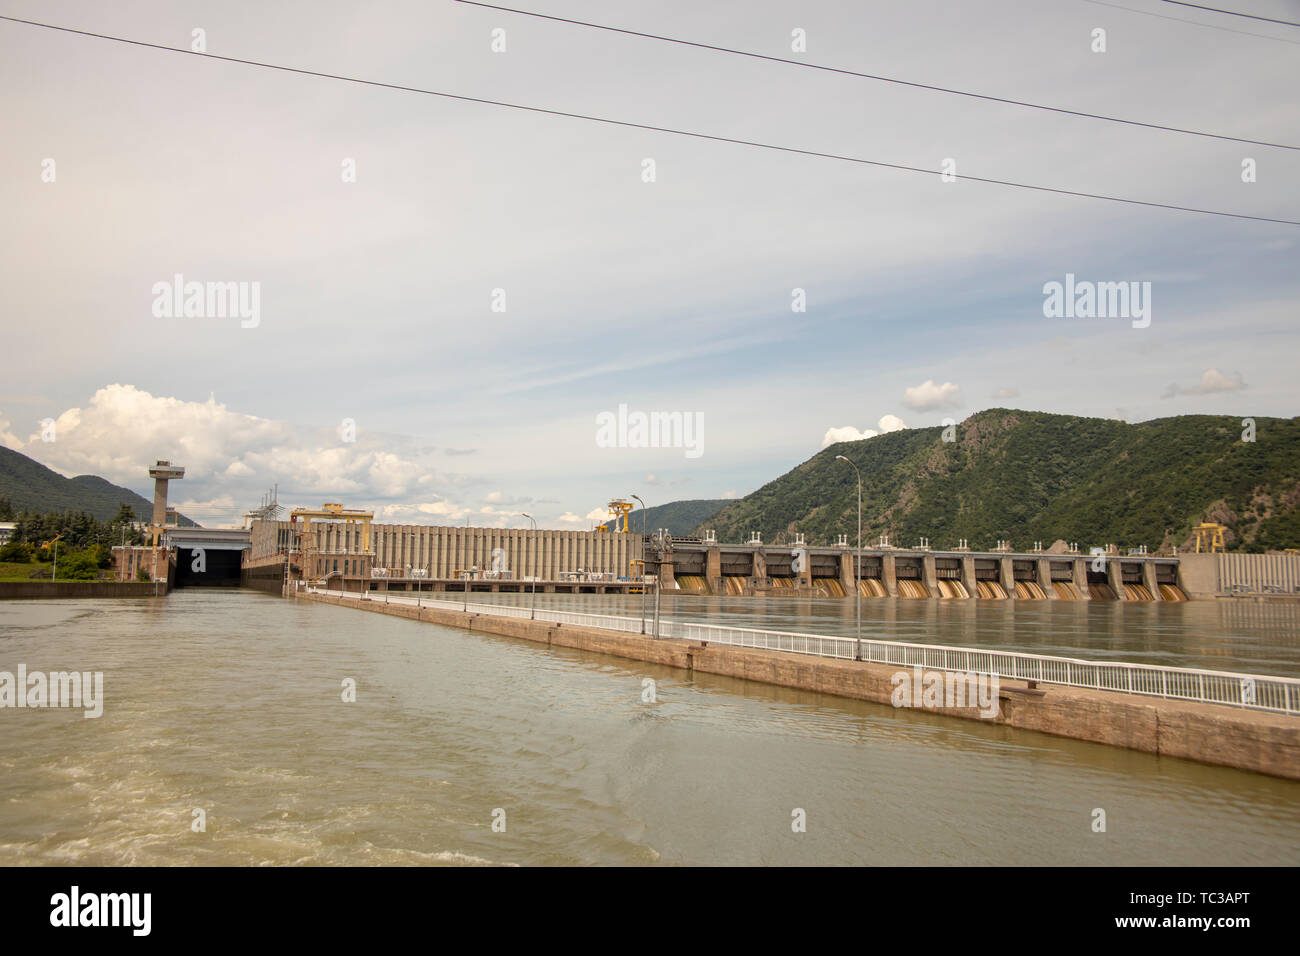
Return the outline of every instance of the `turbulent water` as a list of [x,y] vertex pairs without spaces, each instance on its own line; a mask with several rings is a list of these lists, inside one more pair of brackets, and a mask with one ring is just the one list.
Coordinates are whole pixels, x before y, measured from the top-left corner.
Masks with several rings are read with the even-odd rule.
[[[160,600],[0,602],[0,671],[103,671],[103,717],[87,720],[79,710],[0,709],[0,864],[905,864],[948,863],[1151,864],[1294,864],[1300,861],[1300,784],[1036,734],[665,668],[247,591],[182,590]],[[864,601],[864,631],[883,636],[1286,673],[1299,671],[1294,610],[1211,605],[997,609]],[[852,603],[675,597],[674,615],[852,634]],[[639,608],[639,598],[538,597],[538,602],[603,610]],[[1094,808],[1106,813],[1106,833],[1093,832]],[[347,678],[356,681],[356,702],[340,699]],[[644,702],[645,677],[655,680],[656,702]],[[206,831],[192,829],[196,808],[206,815]]]

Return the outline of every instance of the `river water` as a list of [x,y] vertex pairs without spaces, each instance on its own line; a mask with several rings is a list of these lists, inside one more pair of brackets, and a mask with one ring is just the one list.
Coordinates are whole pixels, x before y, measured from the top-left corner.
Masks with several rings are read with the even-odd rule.
[[[1300,783],[997,727],[661,667],[253,592],[187,589],[156,600],[0,602],[0,671],[103,671],[103,717],[87,720],[80,710],[0,709],[0,864],[1030,864],[1295,864],[1300,861]],[[947,643],[983,641],[1054,653],[1074,642],[1065,628],[1082,628],[1089,653],[1283,673],[1298,669],[1294,617],[1273,608],[1229,620],[1214,608],[1018,608],[1013,619],[897,602],[876,602],[872,625]],[[758,615],[793,629],[853,627],[852,600],[805,614],[799,606],[678,598],[678,617]],[[595,599],[538,595],[538,602],[600,610],[639,608],[639,598]],[[344,679],[356,681],[356,702],[342,701]],[[1097,808],[1106,811],[1106,833],[1092,830]],[[655,702],[643,701],[646,677],[655,682]],[[205,812],[206,831],[194,832],[195,809]]]

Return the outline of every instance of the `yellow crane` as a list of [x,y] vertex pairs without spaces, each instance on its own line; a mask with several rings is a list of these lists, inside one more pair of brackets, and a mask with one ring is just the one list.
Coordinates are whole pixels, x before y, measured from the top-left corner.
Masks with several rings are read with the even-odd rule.
[[294,509],[290,515],[290,523],[301,524],[300,533],[305,536],[311,533],[311,524],[313,520],[322,521],[341,521],[348,525],[360,524],[361,553],[370,553],[370,525],[374,517],[373,513],[361,510],[346,509],[339,503],[324,503],[320,510],[301,508]]
[[[626,533],[628,530],[628,516],[633,509],[633,505],[629,502],[623,499],[614,499],[608,503],[607,508],[614,513],[614,518],[612,524],[612,530],[616,532],[622,531]],[[621,518],[622,527],[618,526]]]
[[1225,551],[1224,533],[1227,529],[1225,525],[1212,522],[1206,522],[1195,525],[1192,529],[1195,535],[1195,549],[1196,553],[1207,552],[1221,552]]

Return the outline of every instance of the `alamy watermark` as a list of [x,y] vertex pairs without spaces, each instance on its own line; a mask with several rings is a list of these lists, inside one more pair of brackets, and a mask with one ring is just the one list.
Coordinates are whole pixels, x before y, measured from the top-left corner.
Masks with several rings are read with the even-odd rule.
[[1048,318],[1120,318],[1131,319],[1132,328],[1147,328],[1151,321],[1152,294],[1150,281],[1095,282],[1086,280],[1076,281],[1074,273],[1067,273],[1064,282],[1050,281],[1044,284],[1042,291],[1044,296],[1043,315]]
[[911,671],[897,671],[891,677],[892,690],[891,701],[894,707],[910,707],[928,709],[978,707],[982,719],[992,719],[998,715],[999,679],[997,675],[976,672],[936,671],[925,671],[919,666],[914,666]]
[[56,893],[50,898],[51,910],[49,921],[52,927],[129,927],[135,937],[148,936],[151,931],[151,893],[104,893],[82,892],[79,886],[73,884],[68,893]]
[[617,412],[602,411],[596,415],[596,445],[601,448],[682,448],[687,459],[699,458],[703,453],[703,412],[629,412],[627,404],[619,404]]
[[151,313],[157,318],[240,318],[241,328],[256,328],[260,323],[260,282],[256,281],[185,281],[183,274],[176,273],[171,281],[162,280],[153,284],[151,291],[155,297]]
[[18,664],[17,675],[8,671],[0,671],[0,708],[85,708],[84,718],[100,718],[103,712],[103,672],[55,672],[28,671],[25,664]]

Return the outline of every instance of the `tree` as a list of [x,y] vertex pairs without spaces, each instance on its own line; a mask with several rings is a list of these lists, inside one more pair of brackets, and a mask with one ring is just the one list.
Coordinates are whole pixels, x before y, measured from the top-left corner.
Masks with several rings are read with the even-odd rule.
[[23,542],[15,540],[7,543],[0,549],[0,562],[30,563],[32,551],[31,546]]

